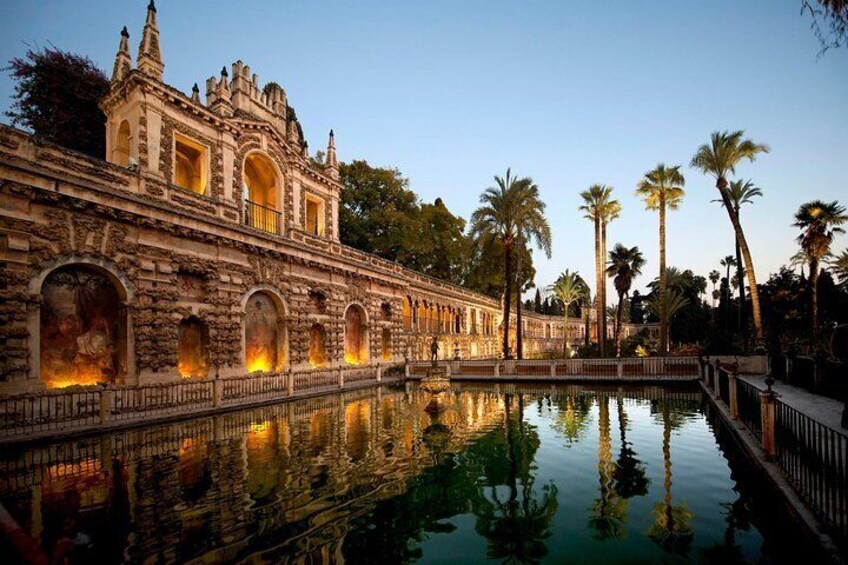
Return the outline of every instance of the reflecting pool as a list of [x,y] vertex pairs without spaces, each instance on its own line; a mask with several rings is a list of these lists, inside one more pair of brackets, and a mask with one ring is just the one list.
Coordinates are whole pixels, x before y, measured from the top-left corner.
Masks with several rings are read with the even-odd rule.
[[413,385],[363,390],[16,450],[4,449],[0,458],[0,501],[9,515],[3,522],[2,556],[14,551],[71,563],[225,561],[321,563],[484,562],[711,562],[778,561],[798,551],[804,544],[772,495],[760,491],[759,480],[708,416],[698,389],[652,387],[624,388],[458,384],[444,398],[446,410],[434,417],[423,410],[431,398]]

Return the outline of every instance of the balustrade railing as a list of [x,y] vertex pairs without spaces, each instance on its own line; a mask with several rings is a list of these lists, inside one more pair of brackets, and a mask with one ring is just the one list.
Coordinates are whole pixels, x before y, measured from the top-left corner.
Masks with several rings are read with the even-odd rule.
[[61,392],[49,392],[31,395],[8,397],[0,399],[0,436],[8,436],[32,434],[82,427],[99,423],[101,415],[101,389]]
[[237,404],[246,400],[269,400],[286,397],[288,393],[287,378],[286,374],[270,373],[264,373],[240,378],[233,378],[222,380],[222,404]]
[[848,536],[848,458],[848,436],[816,421],[782,402],[777,401],[775,415],[775,435],[777,450],[776,461],[803,497],[817,510],[819,514],[832,528],[843,536]]
[[765,456],[776,463],[801,496],[838,537],[848,540],[848,435],[824,424],[788,405],[768,390],[763,390],[731,373],[731,369],[706,365],[706,384],[714,391],[719,390],[718,400],[729,404],[731,417],[737,415],[749,432],[761,442]]
[[164,413],[169,414],[189,412],[200,409],[213,407],[213,381],[207,380],[186,380],[178,382],[116,388],[104,390],[103,394],[112,396],[110,411],[111,418],[118,420],[129,420],[151,415]]
[[281,213],[275,209],[253,202],[249,200],[245,200],[244,221],[246,225],[271,233],[279,234],[281,225]]
[[[270,401],[287,398],[292,394],[332,390],[354,383],[361,385],[377,380],[378,366],[363,366],[314,370],[295,373],[265,373],[220,379],[192,379],[148,385],[95,387],[0,397],[0,440],[51,435],[106,426],[112,423],[125,423],[201,413],[223,406],[248,405],[255,402]],[[390,366],[383,375],[389,379],[402,372],[402,367]]]

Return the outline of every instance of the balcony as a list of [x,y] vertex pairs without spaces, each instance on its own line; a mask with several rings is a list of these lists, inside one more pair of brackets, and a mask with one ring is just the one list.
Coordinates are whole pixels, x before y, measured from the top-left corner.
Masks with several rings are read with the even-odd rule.
[[261,205],[251,201],[245,200],[244,223],[247,225],[270,233],[279,234],[281,226],[281,213],[275,209]]

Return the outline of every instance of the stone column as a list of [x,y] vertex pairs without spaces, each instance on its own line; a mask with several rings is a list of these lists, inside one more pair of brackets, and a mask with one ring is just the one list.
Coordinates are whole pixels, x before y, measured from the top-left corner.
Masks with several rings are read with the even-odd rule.
[[729,399],[728,401],[732,420],[738,419],[737,383],[737,372],[731,372],[728,377],[728,381]]
[[762,447],[767,460],[773,460],[776,455],[775,420],[775,395],[771,390],[760,391],[761,409]]
[[222,403],[223,395],[223,379],[216,378],[213,382],[213,407],[220,407]]
[[111,418],[111,414],[113,402],[114,392],[106,387],[105,389],[101,390],[100,399],[100,424],[103,425],[107,424]]
[[292,396],[294,393],[294,376],[291,370],[286,373],[286,387],[288,396]]

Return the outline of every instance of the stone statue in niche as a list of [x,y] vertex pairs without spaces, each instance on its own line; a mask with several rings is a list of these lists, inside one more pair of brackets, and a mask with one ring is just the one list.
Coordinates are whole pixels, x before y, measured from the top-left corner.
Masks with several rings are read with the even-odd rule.
[[41,350],[40,354],[41,376],[48,388],[105,383],[114,381],[120,370],[119,355],[122,351],[121,337],[120,300],[114,285],[106,276],[95,270],[84,266],[71,266],[58,269],[49,275],[43,284],[40,323]]

